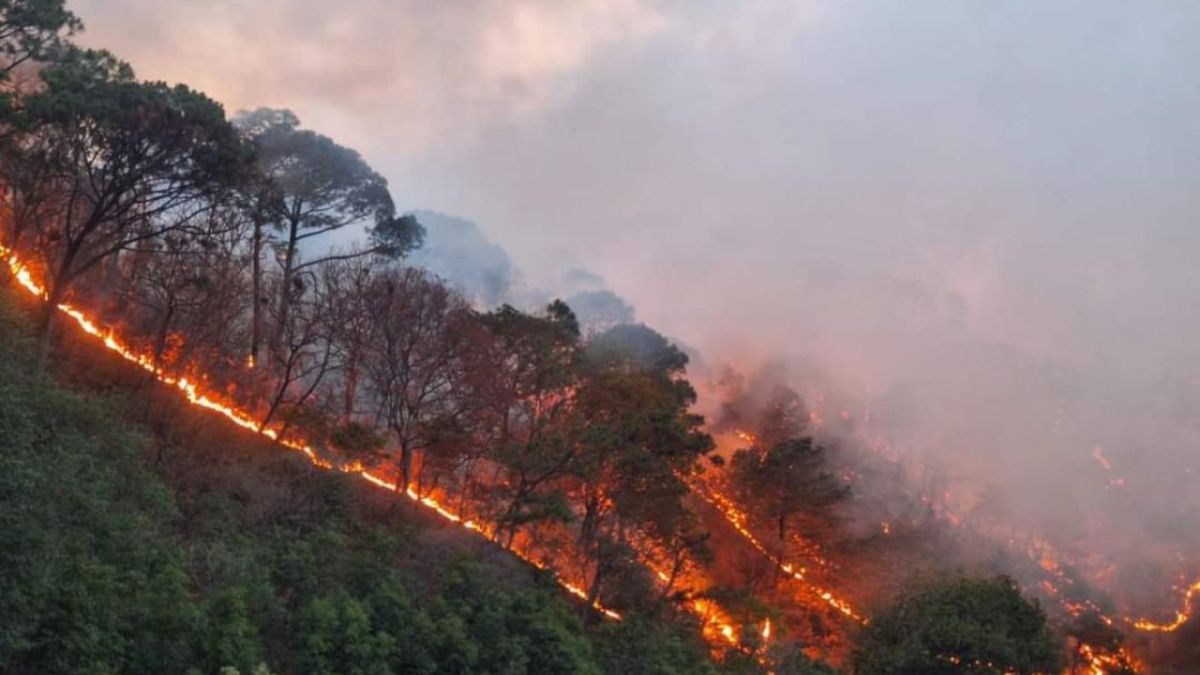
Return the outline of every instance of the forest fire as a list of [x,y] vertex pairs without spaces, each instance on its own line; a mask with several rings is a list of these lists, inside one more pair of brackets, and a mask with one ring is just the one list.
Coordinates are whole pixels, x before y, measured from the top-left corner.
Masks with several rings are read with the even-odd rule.
[[1142,672],[1142,666],[1138,663],[1122,647],[1116,654],[1103,653],[1086,644],[1081,644],[1078,648],[1078,652],[1085,668],[1086,675],[1108,675],[1113,672],[1132,672],[1137,673]]
[[[431,496],[422,496],[410,487],[400,492],[397,484],[367,470],[360,464],[354,463],[338,466],[320,457],[312,447],[302,441],[282,437],[276,429],[265,427],[246,412],[232,405],[219,401],[215,395],[203,391],[197,383],[185,377],[176,377],[159,368],[149,356],[137,353],[123,344],[114,331],[104,329],[82,311],[68,304],[60,304],[57,309],[76,323],[84,333],[100,339],[105,348],[149,373],[162,383],[178,389],[191,404],[217,413],[235,425],[266,437],[288,448],[302,453],[313,465],[326,470],[337,470],[356,475],[371,484],[405,496],[447,521],[494,540],[491,534],[480,525],[470,520],[465,520]],[[27,266],[9,249],[0,246],[0,256],[4,256],[12,274],[22,288],[44,300],[46,296],[45,288],[35,279]],[[554,574],[555,580],[565,591],[585,601],[589,596],[583,588]],[[536,568],[553,572],[548,566],[527,552],[511,548],[512,553]],[[603,606],[597,599],[593,607],[609,619],[621,620],[620,613]]]
[[[356,462],[336,464],[324,458],[306,442],[283,435],[278,427],[264,426],[249,413],[206,390],[198,379],[174,375],[157,366],[154,359],[127,346],[113,330],[104,328],[79,308],[65,303],[58,306],[59,311],[73,320],[83,332],[100,340],[105,348],[152,375],[162,383],[178,390],[190,404],[215,412],[239,427],[261,435],[302,454],[316,467],[353,474],[373,485],[391,492],[398,492],[441,518],[493,541],[498,541],[498,534],[488,525],[462,517],[435,496],[421,493],[411,487],[400,488],[398,483]],[[714,509],[746,543],[771,561],[775,567],[842,616],[860,624],[867,624],[869,620],[851,604],[832,590],[811,582],[806,567],[780,559],[748,527],[748,515],[732,500],[700,477],[684,477],[691,491]],[[717,648],[743,649],[740,631],[728,612],[710,598],[694,597],[684,601],[684,607],[700,620],[703,636]],[[1109,653],[1086,644],[1079,644],[1077,654],[1092,675],[1102,675],[1135,663],[1127,652]],[[1200,591],[1200,579],[1185,588],[1181,608],[1171,622],[1157,623],[1147,619],[1125,619],[1135,629],[1150,632],[1173,632],[1190,620],[1192,600]],[[508,549],[533,567],[550,572],[563,590],[585,602],[590,596],[585,587],[564,578],[533,552],[518,545]],[[10,271],[21,287],[39,298],[46,299],[46,291],[24,264],[9,250],[0,248],[0,254],[6,257]],[[757,631],[763,645],[772,638],[774,627],[768,617]],[[595,600],[594,608],[610,620],[621,620],[621,614]],[[1042,565],[1051,576],[1062,576],[1061,570],[1051,561]],[[1062,601],[1073,615],[1095,608],[1079,606],[1072,613],[1069,600]],[[657,570],[657,577],[666,584],[671,577]],[[739,438],[753,440],[754,434],[739,432]],[[1111,626],[1113,620],[1100,615]],[[883,523],[885,530],[890,532],[890,524]]]
[[690,486],[693,492],[719,512],[732,528],[752,547],[772,561],[787,577],[801,583],[804,587],[842,615],[864,625],[869,621],[854,609],[852,605],[829,590],[808,581],[806,568],[782,560],[770,552],[767,548],[747,526],[747,516],[739,510],[734,502],[697,479],[690,482]]
[[[0,0],[0,333],[0,501],[17,554],[1,560],[0,615],[20,616],[0,658],[18,672],[340,671],[870,673],[1149,675],[1200,672],[1200,504],[1195,493],[1200,357],[1194,348],[1196,271],[1187,253],[1186,174],[1173,112],[1192,94],[1179,9],[1063,18],[928,12],[901,20],[867,7],[822,22],[791,6],[698,12],[682,3],[585,3],[583,8],[398,8],[392,22],[354,21],[379,7],[338,8],[346,30],[317,31],[288,17],[305,8],[224,6],[199,25],[166,4],[131,24],[119,0]],[[220,40],[230,26],[283,26],[242,41],[270,52],[283,40],[285,77],[238,67],[249,47]],[[400,102],[393,65],[429,97],[410,123],[370,125]],[[991,111],[1030,106],[1017,129],[956,94],[986,90]],[[1129,38],[1080,43],[1073,34],[1116,26],[1157,58],[1129,51]],[[396,24],[445,40],[380,40],[378,26]],[[926,47],[948,41],[966,52],[945,71]],[[566,60],[528,49],[565,34],[573,51]],[[1019,33],[1021,60],[988,48]],[[569,161],[596,148],[604,145],[592,172]],[[748,66],[760,88],[728,87]],[[510,158],[529,168],[486,181]],[[1073,170],[1078,148],[1088,149],[1087,175]],[[317,62],[354,76],[321,79]],[[889,77],[912,64],[928,78]],[[1047,89],[1045,72],[1077,84]]]
[[[282,436],[280,430],[262,425],[252,415],[206,391],[196,378],[174,376],[155,365],[155,360],[126,346],[115,331],[103,327],[76,306],[60,304],[58,309],[88,335],[96,337],[111,352],[179,391],[190,404],[216,413],[230,422],[303,454],[314,466],[353,474],[380,488],[402,494],[443,519],[492,540],[498,540],[495,529],[476,520],[465,519],[434,496],[421,494],[412,488],[400,489],[395,481],[354,462],[338,465],[323,458],[306,442]],[[868,619],[834,591],[813,583],[808,576],[808,569],[775,556],[750,529],[746,513],[730,498],[701,478],[693,477],[687,480],[691,491],[715,510],[750,547],[769,559],[777,569],[845,618],[864,626]],[[684,601],[684,608],[700,620],[704,637],[721,649],[743,649],[739,629],[725,610],[709,598],[695,597]],[[1129,668],[1134,662],[1127,652],[1108,653],[1082,643],[1076,651],[1091,675],[1103,675],[1117,668]],[[1126,621],[1135,628],[1147,632],[1173,632],[1192,617],[1192,600],[1200,591],[1199,579],[1184,591],[1183,605],[1171,622],[1160,623],[1145,619]],[[509,550],[534,567],[552,572],[559,586],[572,596],[587,601],[589,594],[584,587],[561,577],[536,555],[518,545]],[[0,255],[4,255],[13,276],[24,289],[39,298],[46,299],[46,292],[28,268],[10,251],[0,248]],[[767,618],[757,630],[763,644],[772,638],[774,626]],[[596,600],[593,607],[610,620],[620,620],[623,616]],[[1046,569],[1051,575],[1062,574],[1052,561]],[[744,441],[756,437],[749,432],[739,432]],[[668,575],[658,571],[658,578],[666,583]],[[1103,620],[1111,625],[1111,618],[1104,616]],[[827,562],[817,557],[823,567]],[[1087,609],[1079,607],[1076,615]]]
[[[308,444],[300,440],[282,437],[278,430],[264,426],[248,413],[231,404],[221,402],[215,395],[206,392],[195,382],[185,377],[175,377],[156,365],[153,359],[128,348],[113,331],[104,329],[82,311],[68,304],[60,304],[57,309],[73,320],[86,334],[100,339],[105,348],[151,374],[162,383],[178,389],[191,404],[217,413],[235,425],[266,437],[288,448],[302,453],[313,465],[326,470],[336,470],[356,475],[366,482],[394,493],[399,493],[442,518],[493,541],[497,541],[494,530],[472,520],[465,520],[434,497],[420,494],[410,486],[400,491],[397,483],[369,470],[360,463],[354,462],[336,465],[323,458]],[[727,613],[715,602],[701,598],[691,598],[684,605],[701,623],[703,636],[715,644],[740,648],[740,638],[737,629]],[[590,595],[583,587],[563,578],[552,567],[529,551],[511,545],[508,550],[522,560],[540,570],[551,572],[560,588],[586,602]],[[22,287],[32,294],[44,300],[47,292],[34,278],[28,267],[7,248],[0,247],[0,255],[6,258],[10,271]],[[595,609],[610,620],[621,620],[621,614],[605,606],[597,599],[592,603]],[[657,576],[665,582],[668,576],[660,571]],[[764,639],[770,635],[769,623],[765,629]]]

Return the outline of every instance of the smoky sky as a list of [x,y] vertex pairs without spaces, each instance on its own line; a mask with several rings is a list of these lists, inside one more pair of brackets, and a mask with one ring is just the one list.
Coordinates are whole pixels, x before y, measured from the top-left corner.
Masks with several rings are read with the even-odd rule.
[[[267,105],[294,109],[305,123],[359,150],[388,177],[400,208],[430,209],[474,220],[537,283],[579,266],[595,272],[636,307],[638,318],[700,350],[707,365],[731,364],[746,371],[782,360],[800,387],[875,413],[872,424],[917,459],[935,458],[950,475],[983,484],[997,508],[1026,522],[1087,537],[1114,529],[1131,533],[1122,547],[1185,547],[1179,523],[1196,521],[1198,499],[1180,497],[1200,476],[1200,234],[1196,182],[1200,174],[1200,5],[1103,1],[943,2],[557,0],[425,2],[278,0],[78,0],[87,44],[112,48],[146,77],[191,83],[234,109]],[[1093,456],[1097,446],[1113,467],[1110,475]]]

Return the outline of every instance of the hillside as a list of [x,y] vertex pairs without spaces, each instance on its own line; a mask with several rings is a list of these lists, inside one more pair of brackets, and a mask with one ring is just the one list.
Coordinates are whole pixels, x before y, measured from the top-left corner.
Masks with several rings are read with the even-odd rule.
[[53,359],[53,378],[37,377],[31,367],[35,350],[27,313],[6,296],[0,304],[0,605],[0,672],[22,673],[306,672],[311,673],[687,673],[711,671],[702,647],[671,626],[634,619],[584,628],[577,613],[549,580],[482,539],[435,521],[385,492],[366,489],[360,481],[315,469],[292,454],[185,406],[87,342],[71,339]]

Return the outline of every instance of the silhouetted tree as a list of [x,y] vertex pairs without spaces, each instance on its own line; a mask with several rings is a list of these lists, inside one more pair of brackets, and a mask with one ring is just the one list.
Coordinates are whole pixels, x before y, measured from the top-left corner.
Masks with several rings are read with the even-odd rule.
[[43,224],[41,256],[47,288],[47,307],[41,331],[44,361],[56,305],[64,301],[73,282],[94,266],[142,242],[201,226],[212,202],[206,197],[230,185],[244,166],[245,152],[218,104],[186,87],[135,81],[129,67],[104,53],[76,51],[69,59],[44,71],[44,88],[28,97],[21,112],[33,130],[29,142],[30,151],[49,166],[60,218]]
[[[254,145],[259,170],[270,183],[257,193],[261,215],[279,231],[279,260],[282,274],[272,344],[278,340],[280,331],[286,323],[297,292],[292,280],[305,269],[331,261],[349,259],[374,254],[400,258],[421,242],[423,230],[412,216],[398,216],[385,179],[371,168],[356,151],[337,144],[327,137],[299,127],[299,120],[291,111],[266,108],[240,114],[235,121],[244,135]],[[352,225],[364,225],[370,238],[369,246],[346,252],[324,252],[301,261],[301,244]]]

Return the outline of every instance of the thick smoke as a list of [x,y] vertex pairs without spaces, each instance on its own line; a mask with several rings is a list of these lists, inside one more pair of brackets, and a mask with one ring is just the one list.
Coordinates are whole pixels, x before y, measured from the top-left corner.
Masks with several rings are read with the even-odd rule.
[[[92,41],[128,56],[148,76],[188,80],[236,106],[290,105],[313,127],[359,148],[392,179],[398,202],[475,215],[510,252],[531,287],[556,290],[565,269],[586,266],[637,307],[637,319],[697,347],[713,376],[783,362],[787,381],[815,408],[850,411],[911,465],[938,467],[961,509],[1030,532],[1045,532],[1086,558],[1095,578],[1129,595],[1145,589],[1160,608],[1178,575],[1197,573],[1200,458],[1200,320],[1196,175],[1200,175],[1200,92],[1193,73],[1200,58],[1200,6],[1099,1],[926,4],[828,1],[739,3],[595,0],[556,10],[557,3],[404,3],[352,0],[334,9],[342,21],[312,20],[312,2],[222,3],[88,0],[79,4]],[[184,39],[151,28],[207,31]]]

